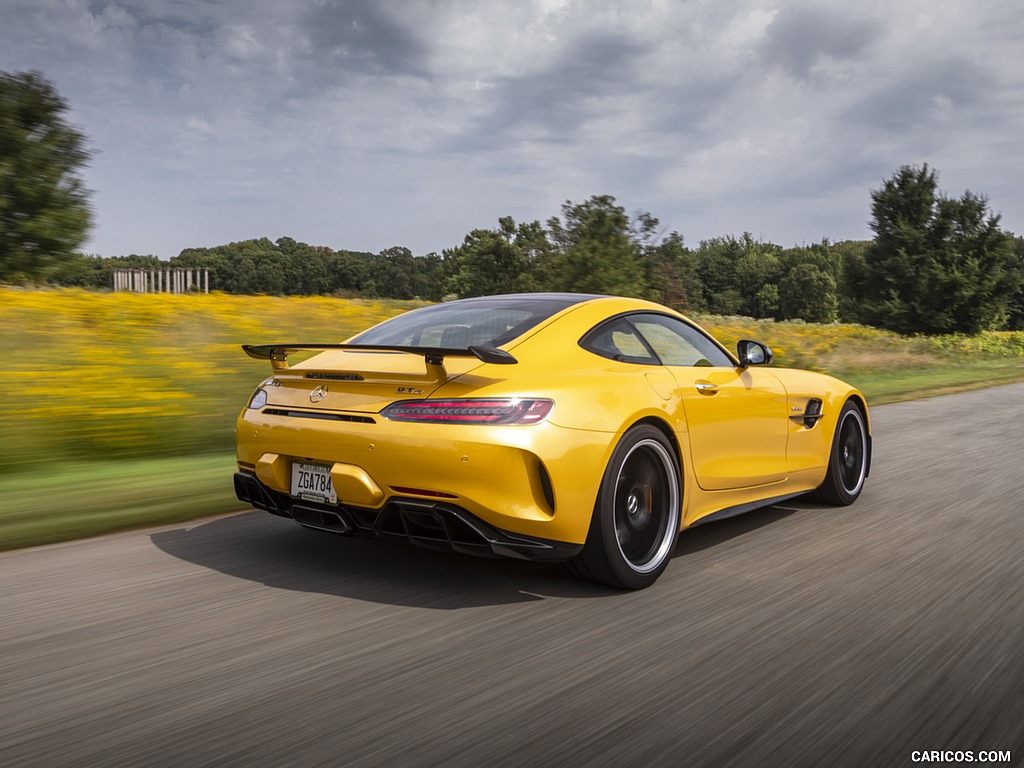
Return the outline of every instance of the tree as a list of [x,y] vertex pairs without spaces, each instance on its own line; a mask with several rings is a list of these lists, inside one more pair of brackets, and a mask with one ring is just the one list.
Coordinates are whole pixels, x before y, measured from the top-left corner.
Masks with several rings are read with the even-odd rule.
[[373,254],[366,252],[356,252],[345,250],[334,251],[330,269],[331,282],[334,290],[344,295],[360,295],[370,280],[370,264]]
[[275,243],[285,276],[284,293],[291,295],[319,295],[330,292],[329,262],[331,257],[330,249],[309,245],[303,242],[298,242],[289,237],[281,237]]
[[877,236],[866,252],[859,283],[853,287],[861,303],[865,321],[901,333],[975,333],[1005,322],[1007,303],[1019,287],[1020,273],[1015,257],[1012,236],[999,229],[1000,217],[989,212],[987,198],[967,191],[955,200],[938,191],[936,173],[925,165],[921,168],[904,166],[878,190],[872,191],[872,228]]
[[177,257],[171,260],[171,267],[204,267],[210,269],[211,289],[241,294],[280,294],[286,291],[286,281],[279,248],[267,237],[236,242],[207,249],[186,249]]
[[443,296],[442,259],[434,253],[423,257],[415,257],[410,250],[404,247],[395,246],[382,251],[369,259],[366,279],[361,288],[361,294],[369,298],[393,298],[405,300],[416,299],[439,300]]
[[821,244],[786,249],[779,254],[781,276],[778,282],[778,319],[800,319],[810,322],[828,323],[836,321],[839,316],[839,284],[842,274],[842,261],[844,249],[833,245],[824,239]]
[[778,316],[779,306],[779,290],[778,283],[781,271],[781,265],[778,257],[779,247],[769,243],[755,242],[749,233],[744,233],[742,240],[743,253],[735,264],[736,287],[743,300],[741,311],[744,315],[757,318],[769,318]]
[[88,194],[78,173],[89,159],[84,136],[64,120],[68,106],[52,86],[37,72],[10,74],[0,72],[0,280],[42,280],[83,243],[91,223]]
[[835,321],[838,316],[838,304],[835,278],[828,272],[813,264],[801,264],[790,268],[789,272],[780,280],[778,288],[779,307],[781,316],[786,319],[801,319],[808,322],[827,323]]
[[833,266],[827,271],[835,278],[838,303],[838,318],[844,322],[866,322],[859,296],[861,290],[860,286],[866,282],[866,253],[871,245],[871,241],[841,241],[829,245],[828,249],[835,259]]
[[645,267],[649,298],[676,309],[700,312],[707,309],[704,299],[704,288],[698,275],[696,254],[685,246],[682,235],[673,232],[656,245],[651,245],[644,249],[643,261]]
[[777,306],[779,261],[776,255],[779,246],[755,241],[750,233],[745,232],[741,238],[730,236],[709,239],[701,242],[696,254],[698,274],[704,287],[704,300],[709,311],[716,314],[727,315],[743,314],[762,317],[774,315]]
[[616,205],[614,196],[593,196],[588,201],[575,205],[568,200],[562,207],[564,223],[556,217],[549,219],[548,224],[551,239],[558,251],[552,258],[551,289],[556,290],[590,293],[604,293],[628,296],[643,296],[647,290],[640,246],[633,236],[635,230],[624,209]]
[[1024,330],[1024,237],[1015,237],[1014,246],[1017,259],[1017,268],[1019,276],[1018,283],[1018,289],[1008,302],[1008,313],[1006,327],[1010,330]]
[[89,255],[76,252],[72,254],[53,269],[46,280],[50,284],[64,287],[103,288],[108,288],[112,285],[111,272],[114,267],[110,264],[110,260],[97,255]]
[[530,225],[516,225],[512,217],[504,217],[499,220],[499,230],[474,230],[465,237],[463,244],[444,253],[446,268],[448,272],[447,291],[460,297],[468,297],[533,291],[535,285],[530,269],[536,242],[536,228]]
[[212,248],[187,248],[181,251],[178,256],[170,258],[169,267],[188,268],[202,268],[208,270],[210,290],[217,291],[235,292],[238,267],[236,260],[230,259],[227,250],[229,246],[221,246]]

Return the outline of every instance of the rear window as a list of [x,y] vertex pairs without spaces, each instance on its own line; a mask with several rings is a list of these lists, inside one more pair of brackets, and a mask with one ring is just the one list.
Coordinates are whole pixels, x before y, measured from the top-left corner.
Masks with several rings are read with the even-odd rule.
[[351,344],[416,347],[450,349],[465,349],[471,345],[496,347],[513,340],[563,309],[593,297],[573,294],[544,294],[515,296],[474,298],[430,306],[400,315],[362,333],[351,340]]

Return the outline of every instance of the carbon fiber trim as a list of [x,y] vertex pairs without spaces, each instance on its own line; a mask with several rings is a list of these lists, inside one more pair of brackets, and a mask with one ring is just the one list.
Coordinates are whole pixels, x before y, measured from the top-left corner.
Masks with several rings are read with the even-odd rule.
[[404,541],[423,548],[481,556],[552,562],[571,559],[583,549],[581,545],[523,536],[500,530],[460,507],[449,503],[393,496],[379,510],[347,505],[332,506],[294,500],[290,496],[265,487],[252,472],[238,471],[234,477],[236,496],[242,501],[276,515],[292,518],[306,527],[352,536],[356,534]]

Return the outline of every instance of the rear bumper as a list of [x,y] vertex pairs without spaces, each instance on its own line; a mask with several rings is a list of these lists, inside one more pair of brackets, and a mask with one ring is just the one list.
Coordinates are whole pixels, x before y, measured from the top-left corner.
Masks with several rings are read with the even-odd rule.
[[393,496],[377,509],[348,505],[327,505],[298,500],[264,485],[253,472],[239,471],[234,474],[235,493],[239,500],[276,515],[291,518],[305,527],[351,536],[360,535],[401,540],[429,549],[458,552],[478,556],[554,562],[571,559],[581,551],[582,545],[548,540],[502,531],[459,506],[449,503]]
[[294,460],[331,466],[334,485],[341,505],[377,509],[393,496],[452,505],[495,529],[532,539],[583,544],[586,540],[597,493],[616,436],[605,433],[564,428],[547,422],[534,425],[455,425],[394,422],[374,416],[360,416],[361,421],[313,418],[305,411],[301,417],[245,408],[236,424],[238,470],[252,470],[265,487],[288,495]]

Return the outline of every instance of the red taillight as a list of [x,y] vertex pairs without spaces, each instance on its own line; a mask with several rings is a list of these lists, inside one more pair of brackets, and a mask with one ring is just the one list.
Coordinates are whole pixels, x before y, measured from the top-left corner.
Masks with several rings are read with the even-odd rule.
[[546,399],[516,399],[479,398],[473,399],[422,400],[401,401],[388,406],[380,414],[389,420],[413,422],[473,424],[535,424],[544,420],[553,407],[553,401]]

